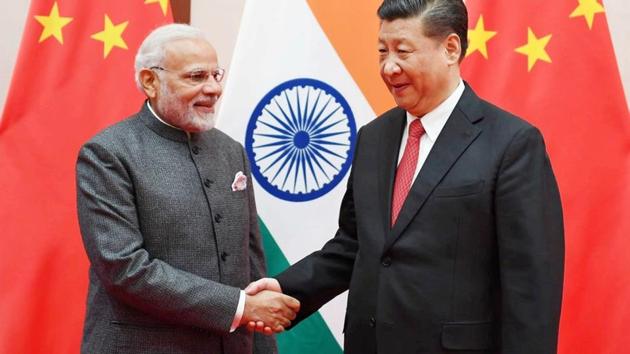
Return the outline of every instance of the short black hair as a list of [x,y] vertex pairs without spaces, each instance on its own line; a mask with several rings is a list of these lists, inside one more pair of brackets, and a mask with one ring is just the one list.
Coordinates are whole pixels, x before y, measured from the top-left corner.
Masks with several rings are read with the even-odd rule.
[[423,24],[425,34],[429,37],[445,37],[452,33],[458,34],[461,42],[461,48],[460,61],[464,58],[468,45],[468,14],[463,0],[384,0],[378,9],[377,13],[379,18],[386,21],[392,21],[396,19],[403,19],[420,16]]

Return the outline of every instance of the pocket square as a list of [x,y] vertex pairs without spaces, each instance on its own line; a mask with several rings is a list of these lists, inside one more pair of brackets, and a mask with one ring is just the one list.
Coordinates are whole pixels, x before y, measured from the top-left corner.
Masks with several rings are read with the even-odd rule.
[[246,189],[247,185],[247,176],[241,171],[240,171],[236,173],[234,180],[231,186],[233,192],[234,191],[241,191]]

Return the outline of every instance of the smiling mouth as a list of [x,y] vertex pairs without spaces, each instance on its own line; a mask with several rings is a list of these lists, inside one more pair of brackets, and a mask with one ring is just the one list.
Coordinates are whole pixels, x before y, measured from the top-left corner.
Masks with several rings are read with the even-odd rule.
[[195,102],[193,106],[198,109],[204,112],[211,113],[215,112],[214,111],[214,102]]
[[391,89],[394,94],[398,94],[402,92],[403,90],[409,86],[409,84],[392,84],[391,87]]

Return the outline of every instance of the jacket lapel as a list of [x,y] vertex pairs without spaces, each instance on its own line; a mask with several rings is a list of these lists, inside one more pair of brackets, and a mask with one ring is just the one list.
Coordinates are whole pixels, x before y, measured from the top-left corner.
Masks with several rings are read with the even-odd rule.
[[[482,118],[481,112],[478,105],[479,99],[467,85],[464,93],[440,134],[413,184],[408,196],[403,205],[397,221],[389,233],[385,242],[384,251],[387,251],[398,238],[422,207],[431,193],[462,154],[482,131],[472,123]],[[390,189],[390,201],[391,199],[391,186]],[[391,181],[393,185],[393,176]]]
[[378,179],[378,188],[380,200],[379,204],[382,209],[380,213],[382,217],[383,234],[387,235],[390,229],[391,209],[391,202],[398,155],[402,136],[406,123],[406,112],[401,109],[396,109],[390,113],[393,115],[390,118],[386,117],[378,118],[383,119],[387,122],[383,134],[380,134],[379,150]]

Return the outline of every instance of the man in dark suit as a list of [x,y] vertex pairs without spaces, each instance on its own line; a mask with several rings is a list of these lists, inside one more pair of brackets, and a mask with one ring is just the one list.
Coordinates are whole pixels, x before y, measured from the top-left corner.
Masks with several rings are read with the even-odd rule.
[[[345,326],[345,352],[358,354],[453,353],[547,354],[556,353],[562,290],[564,249],[562,213],[558,190],[541,134],[535,127],[479,98],[460,78],[460,65],[467,47],[467,12],[462,0],[385,0],[377,11],[380,18],[379,45],[381,75],[398,106],[359,130],[352,171],[341,207],[338,232],[322,249],[306,257],[276,277],[259,280],[245,290],[252,294],[262,289],[281,291],[300,300],[302,307],[294,324],[343,291],[349,289]],[[263,322],[249,325],[263,331]]]
[[77,164],[78,215],[85,248],[90,261],[89,284],[82,353],[167,353],[171,354],[224,353],[228,354],[275,353],[277,349],[274,338],[251,333],[240,324],[253,320],[266,321],[275,332],[289,325],[299,307],[297,300],[275,292],[247,295],[241,290],[252,280],[265,275],[265,269],[253,192],[248,161],[241,145],[214,128],[214,105],[220,95],[223,70],[218,67],[216,52],[197,29],[184,25],[168,25],[157,29],[145,39],[138,51],[135,68],[137,83],[148,99],[137,114],[99,133],[81,148]]

